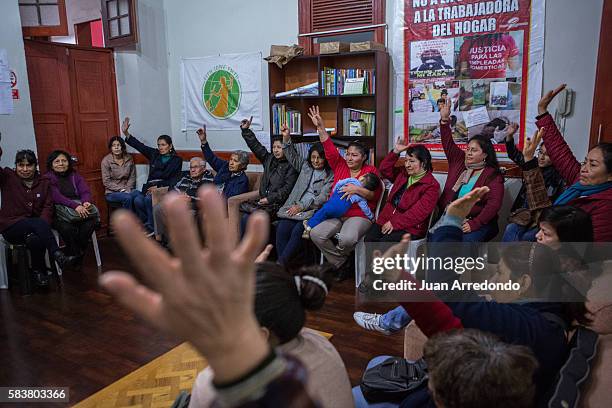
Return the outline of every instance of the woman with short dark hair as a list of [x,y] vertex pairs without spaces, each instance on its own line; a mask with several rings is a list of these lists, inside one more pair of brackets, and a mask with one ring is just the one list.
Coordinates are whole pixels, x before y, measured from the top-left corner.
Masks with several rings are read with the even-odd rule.
[[[428,149],[421,145],[410,146],[405,144],[398,138],[396,145],[380,164],[381,175],[393,182],[393,187],[390,192],[385,206],[380,213],[376,222],[370,229],[365,237],[365,242],[399,242],[404,234],[409,233],[414,240],[424,237],[427,231],[429,218],[436,208],[440,187],[432,172],[433,170],[431,155]],[[406,152],[404,167],[395,167],[395,165],[402,151]]]
[[87,246],[96,225],[100,221],[98,209],[92,202],[92,196],[91,191],[84,178],[74,170],[72,157],[67,151],[55,150],[49,156],[47,160],[47,171],[46,175],[51,181],[51,188],[55,212],[53,220],[53,226],[59,233],[66,246],[68,254],[76,256],[81,264]]
[[103,158],[101,163],[102,181],[105,188],[105,197],[107,202],[112,203],[119,203],[125,209],[131,210],[133,201],[132,192],[136,191],[136,168],[132,156],[127,152],[126,143],[120,136],[114,136],[109,141],[108,146],[110,153]]
[[51,230],[51,226],[53,214],[53,202],[51,192],[51,184],[48,178],[41,176],[37,169],[38,162],[35,153],[30,150],[19,150],[15,157],[15,169],[0,168],[0,190],[2,194],[2,205],[0,209],[0,233],[8,242],[18,245],[26,245],[31,255],[32,274],[37,285],[45,287],[49,283],[45,257],[45,251],[63,268],[72,266],[76,261],[75,257],[65,255],[59,248]]
[[536,125],[543,130],[542,138],[553,166],[563,178],[569,187],[554,200],[553,205],[571,205],[583,209],[591,216],[593,226],[595,242],[612,242],[612,191],[612,143],[601,143],[591,148],[582,164],[575,157],[563,136],[559,131],[552,117],[547,110],[548,106],[554,97],[564,89],[565,84],[556,89],[545,94],[541,99],[538,105],[538,115]]

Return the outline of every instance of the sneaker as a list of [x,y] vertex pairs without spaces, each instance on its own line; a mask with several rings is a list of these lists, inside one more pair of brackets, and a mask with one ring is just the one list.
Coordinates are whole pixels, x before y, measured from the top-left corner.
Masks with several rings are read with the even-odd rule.
[[361,327],[367,330],[377,331],[386,335],[390,335],[393,333],[390,331],[385,329],[380,326],[380,320],[381,314],[361,312],[355,312],[353,316],[356,323]]

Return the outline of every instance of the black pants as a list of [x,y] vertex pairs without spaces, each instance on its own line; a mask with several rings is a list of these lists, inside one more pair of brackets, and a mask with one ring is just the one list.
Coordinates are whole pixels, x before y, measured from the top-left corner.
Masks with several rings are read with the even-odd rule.
[[11,244],[20,245],[26,245],[31,254],[32,264],[33,270],[42,271],[46,270],[45,261],[45,251],[49,251],[50,257],[59,249],[52,232],[51,228],[47,222],[40,218],[27,218],[17,222],[2,232],[3,237]]
[[95,228],[96,220],[95,218],[74,223],[70,223],[54,219],[53,226],[59,233],[66,246],[66,255],[83,256],[84,253],[89,243],[89,240]]
[[403,235],[407,233],[406,231],[402,230],[394,230],[389,234],[382,234],[382,226],[375,223],[370,228],[367,232],[364,239],[365,242],[397,242],[401,241]]

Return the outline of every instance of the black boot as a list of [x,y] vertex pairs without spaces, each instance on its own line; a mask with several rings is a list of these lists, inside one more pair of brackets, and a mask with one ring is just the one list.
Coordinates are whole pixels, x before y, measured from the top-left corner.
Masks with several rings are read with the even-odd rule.
[[354,273],[354,269],[352,268],[353,264],[351,258],[347,259],[336,271],[335,282],[341,282],[351,277],[352,273]]
[[78,261],[78,257],[76,256],[69,256],[65,254],[60,250],[57,250],[53,255],[54,260],[57,262],[61,269],[67,269],[72,268],[76,265]]
[[47,287],[49,284],[49,280],[48,275],[46,271],[41,272],[41,271],[34,270],[33,272],[35,284],[39,287]]

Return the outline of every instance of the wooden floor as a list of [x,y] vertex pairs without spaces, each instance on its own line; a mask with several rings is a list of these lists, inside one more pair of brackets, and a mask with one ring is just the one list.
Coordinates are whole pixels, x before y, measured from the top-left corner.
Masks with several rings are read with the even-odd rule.
[[[83,274],[66,273],[63,278],[64,284],[59,290],[22,297],[17,290],[0,290],[0,386],[61,386],[70,388],[70,402],[73,404],[86,398],[180,344],[180,340],[161,334],[121,307],[97,286],[98,272],[91,253],[87,258]],[[403,335],[388,336],[363,330],[354,323],[352,315],[356,308],[354,300],[354,281],[349,280],[332,288],[324,309],[309,315],[307,327],[333,334],[332,342],[340,353],[347,367],[352,384],[357,384],[367,361],[376,355],[385,354],[402,355]],[[118,269],[133,270],[114,241],[109,238],[99,240],[103,261],[103,270]],[[368,309],[381,312],[388,308],[381,304]]]

